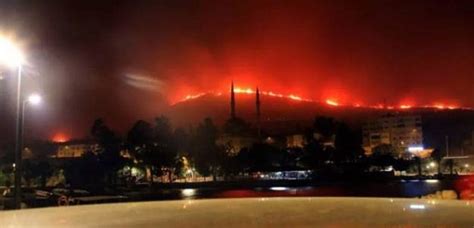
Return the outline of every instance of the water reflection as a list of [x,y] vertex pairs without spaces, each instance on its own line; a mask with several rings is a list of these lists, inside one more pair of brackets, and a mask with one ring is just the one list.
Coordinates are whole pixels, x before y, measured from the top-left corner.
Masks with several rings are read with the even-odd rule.
[[425,205],[421,204],[410,204],[410,209],[417,210],[423,210],[425,209]]
[[193,198],[196,194],[196,189],[188,188],[187,189],[183,189],[181,190],[181,194],[184,199],[191,198]]
[[278,187],[270,187],[270,190],[277,191],[285,191],[290,189],[287,187],[280,187],[276,186]]
[[158,200],[181,199],[229,198],[258,197],[274,197],[297,196],[343,196],[378,197],[417,197],[433,193],[440,190],[453,189],[449,182],[430,179],[416,182],[408,181],[404,182],[400,181],[386,182],[370,182],[362,183],[354,182],[329,184],[314,186],[290,186],[280,185],[264,187],[235,187],[231,186],[225,187],[210,187],[175,189],[163,189],[146,196],[146,198],[132,199],[133,200]]

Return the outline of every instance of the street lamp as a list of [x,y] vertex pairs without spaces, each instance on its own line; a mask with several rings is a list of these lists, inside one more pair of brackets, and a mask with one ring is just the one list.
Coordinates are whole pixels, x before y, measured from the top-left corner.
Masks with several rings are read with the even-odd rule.
[[10,40],[4,37],[0,37],[0,63],[1,63],[8,66],[13,68],[16,67],[20,67],[24,62],[24,57],[22,53],[18,47]]
[[21,180],[22,166],[21,162],[22,160],[21,156],[22,146],[22,115],[23,111],[22,96],[22,89],[21,84],[22,78],[21,74],[22,70],[22,65],[24,62],[24,57],[22,53],[18,47],[10,40],[4,37],[0,37],[0,63],[12,68],[17,68],[18,79],[17,80],[17,93],[16,116],[16,132],[15,155],[15,179],[14,183],[15,189],[15,207],[20,210],[21,206]]
[[36,105],[40,103],[41,103],[41,96],[40,96],[37,94],[33,94],[29,96],[27,100],[23,101],[26,103],[27,102],[31,104]]

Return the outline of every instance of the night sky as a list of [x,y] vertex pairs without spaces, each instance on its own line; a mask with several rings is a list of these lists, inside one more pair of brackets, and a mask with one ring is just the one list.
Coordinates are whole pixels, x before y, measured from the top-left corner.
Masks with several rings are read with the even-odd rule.
[[[331,98],[343,103],[377,104],[384,101],[396,105],[402,104],[421,105],[438,103],[474,107],[474,1],[260,1],[256,0],[182,1],[85,1],[17,1],[1,0],[0,5],[0,34],[16,37],[27,54],[28,64],[24,69],[29,91],[37,91],[44,95],[44,104],[38,107],[27,107],[27,137],[51,138],[60,134],[69,137],[80,137],[87,134],[94,118],[103,117],[112,127],[123,131],[139,118],[150,119],[186,95],[209,91],[225,91],[232,79],[240,86],[253,88],[257,85],[271,91],[302,96],[316,100]],[[4,69],[0,86],[1,138],[6,138],[13,124],[14,80]]]

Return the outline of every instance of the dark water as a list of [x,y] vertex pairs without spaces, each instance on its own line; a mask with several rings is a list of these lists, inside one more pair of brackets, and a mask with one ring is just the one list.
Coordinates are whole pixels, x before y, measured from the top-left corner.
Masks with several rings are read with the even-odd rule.
[[316,185],[314,186],[301,186],[293,187],[284,186],[260,187],[233,187],[229,188],[223,187],[191,188],[169,189],[155,190],[151,193],[138,192],[127,194],[131,201],[154,200],[168,200],[191,199],[224,198],[261,197],[275,197],[298,196],[337,196],[370,197],[418,197],[436,192],[440,190],[453,190],[452,181],[441,181],[433,179],[431,180],[411,180],[401,181],[379,182],[338,183]]

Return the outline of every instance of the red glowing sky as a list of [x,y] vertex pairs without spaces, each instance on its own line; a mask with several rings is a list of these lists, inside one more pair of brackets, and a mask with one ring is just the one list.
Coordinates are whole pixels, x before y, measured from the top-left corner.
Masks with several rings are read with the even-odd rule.
[[58,132],[74,136],[86,135],[94,118],[103,117],[116,128],[126,130],[135,119],[155,117],[173,103],[187,96],[208,92],[227,92],[233,79],[240,88],[254,88],[259,85],[261,90],[318,101],[330,100],[339,104],[374,106],[385,104],[390,107],[429,106],[474,106],[474,45],[474,18],[472,1],[286,1],[255,1],[238,0],[232,1],[137,1],[131,3],[92,2],[48,4],[44,3],[0,3],[0,29],[17,32],[17,37],[23,37],[34,76],[34,88],[45,94],[45,105],[40,113],[30,117],[32,134],[51,136]]

